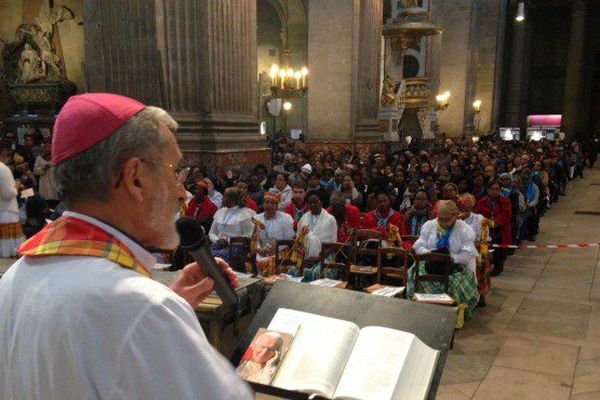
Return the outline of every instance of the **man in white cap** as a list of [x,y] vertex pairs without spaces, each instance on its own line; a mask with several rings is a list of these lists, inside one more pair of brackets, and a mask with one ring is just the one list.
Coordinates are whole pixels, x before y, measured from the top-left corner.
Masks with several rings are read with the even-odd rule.
[[[56,119],[52,148],[52,160],[60,193],[69,211],[26,242],[19,249],[22,256],[0,280],[0,399],[61,399],[249,399],[253,397],[247,385],[236,376],[231,365],[210,346],[203,333],[193,310],[212,291],[213,283],[196,263],[187,265],[169,288],[149,278],[155,260],[147,249],[176,247],[178,240],[173,221],[186,193],[175,175],[182,156],[174,135],[178,125],[163,109],[146,106],[130,98],[112,94],[90,93],[70,98]],[[226,265],[222,265],[235,286],[235,276]]]

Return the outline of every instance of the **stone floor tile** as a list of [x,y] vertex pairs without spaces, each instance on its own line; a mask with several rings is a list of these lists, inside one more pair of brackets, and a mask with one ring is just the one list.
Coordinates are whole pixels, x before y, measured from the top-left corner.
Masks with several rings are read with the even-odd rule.
[[590,296],[591,284],[566,285],[560,288],[544,286],[539,286],[536,284],[531,292],[532,295],[539,296],[544,296],[550,298],[557,298],[575,300],[588,300]]
[[537,280],[537,276],[531,276],[519,275],[518,273],[510,274],[511,273],[504,274],[504,273],[499,276],[493,278],[492,283],[493,286],[504,290],[513,291],[517,291],[529,293],[533,288]]
[[484,380],[478,388],[473,398],[475,400],[565,400],[569,399],[571,387],[570,381],[561,379],[554,376],[541,374],[517,369],[493,366]]
[[591,374],[593,375],[575,376],[573,383],[572,393],[573,395],[578,394],[594,392],[600,391],[600,374]]
[[554,300],[525,298],[522,302],[518,310],[508,325],[507,329],[519,332],[537,334],[547,336],[556,336],[573,340],[585,339],[586,331],[592,306]]
[[571,395],[570,400],[596,400],[600,399],[600,391],[594,391],[596,392],[591,392],[579,394]]
[[441,381],[441,384],[456,384],[480,381],[486,376],[498,351],[499,350],[465,351],[458,350],[455,345],[455,349],[450,352],[447,359]]
[[480,383],[479,381],[477,382],[472,382],[468,383],[458,384],[441,385],[438,389],[436,400],[468,400],[472,397]]
[[493,365],[520,369],[535,372],[558,376],[568,380],[573,376],[575,369],[579,348],[575,346],[564,345],[539,341],[530,340],[519,338],[508,338],[494,361]]
[[473,351],[498,350],[503,346],[506,340],[506,336],[494,334],[482,334],[481,329],[472,329],[468,327],[456,332],[455,339],[455,348],[465,352]]

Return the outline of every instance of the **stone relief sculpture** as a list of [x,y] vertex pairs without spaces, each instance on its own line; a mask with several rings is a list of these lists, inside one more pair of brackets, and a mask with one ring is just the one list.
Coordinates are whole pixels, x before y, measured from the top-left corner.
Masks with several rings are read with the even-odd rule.
[[393,106],[396,101],[396,96],[394,92],[395,86],[396,86],[392,78],[389,74],[386,74],[383,84],[381,98],[380,102],[381,106]]
[[[63,60],[57,53],[53,41],[55,25],[63,21],[73,19],[74,15],[72,11],[64,6],[43,10],[30,24],[22,24],[17,28],[14,42],[4,44],[3,55],[9,78],[13,75],[13,82],[27,83],[34,82],[55,82],[66,78]],[[40,61],[40,68],[32,69],[35,57],[34,52]],[[15,60],[19,60],[16,64],[18,71],[10,67],[15,65]]]
[[15,33],[15,40],[7,43],[3,41],[2,55],[4,63],[3,77],[7,85],[9,97],[15,111],[29,112],[34,111],[54,113],[58,111],[67,98],[76,92],[76,86],[67,79],[64,61],[54,44],[55,26],[63,21],[74,19],[74,14],[70,9],[64,6],[45,9],[30,22],[19,25]]
[[27,83],[32,82],[36,80],[43,75],[42,60],[36,51],[29,44],[25,44],[24,48],[20,55],[18,67],[19,67],[20,74],[16,80],[17,83]]
[[401,0],[401,7],[403,8],[420,7],[419,0]]

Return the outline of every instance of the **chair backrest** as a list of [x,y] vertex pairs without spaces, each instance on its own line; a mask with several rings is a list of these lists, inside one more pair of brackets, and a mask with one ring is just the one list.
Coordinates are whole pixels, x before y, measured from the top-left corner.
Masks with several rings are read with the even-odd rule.
[[229,241],[228,252],[229,250],[229,260],[230,264],[235,268],[233,269],[239,270],[243,265],[245,271],[245,265],[248,261],[252,266],[252,271],[255,275],[256,271],[256,268],[250,253],[251,244],[251,240],[246,237],[231,237]]
[[275,245],[275,273],[278,274],[283,272],[287,272],[287,268],[292,264],[288,254],[284,254],[284,252],[288,252],[294,244],[295,240],[288,239],[290,240],[276,240]]
[[414,244],[415,241],[418,240],[419,236],[413,235],[402,235],[402,241],[405,242],[409,242]]
[[[351,255],[352,263],[357,264],[361,256],[369,256],[377,258],[377,266],[379,263],[379,254],[378,249],[381,248],[383,237],[382,232],[376,230],[366,229],[359,229],[354,232],[354,236],[351,240],[351,248],[352,250]],[[367,241],[369,242],[368,246],[363,246],[363,242]]]
[[[381,247],[379,250],[380,254],[381,266],[379,270],[377,283],[383,284],[390,280],[396,280],[401,279],[403,285],[407,286],[409,259],[411,255],[410,251],[406,249],[397,247]],[[386,259],[390,256],[395,263],[393,266],[386,266]]]
[[340,280],[344,281],[348,280],[348,272],[350,264],[351,247],[348,243],[334,242],[332,243],[327,243],[323,244],[320,256],[322,271],[328,270],[338,270],[338,275]]
[[[415,269],[415,292],[419,292],[419,286],[420,282],[440,282],[442,285],[444,293],[448,293],[449,285],[449,279],[451,268],[453,264],[453,261],[450,255],[446,254],[432,253],[426,253],[421,255],[415,255],[414,258],[416,262]],[[443,274],[440,275],[436,274],[420,274],[420,262],[430,262],[443,263],[444,265]]]

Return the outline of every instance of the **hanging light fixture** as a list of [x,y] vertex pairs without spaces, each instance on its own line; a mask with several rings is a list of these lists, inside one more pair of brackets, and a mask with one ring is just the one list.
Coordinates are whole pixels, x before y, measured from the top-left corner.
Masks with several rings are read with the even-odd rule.
[[288,46],[288,17],[289,13],[287,1],[286,6],[283,30],[283,67],[276,64],[272,65],[269,75],[271,79],[271,93],[273,98],[281,98],[285,99],[292,98],[299,98],[304,96],[308,89],[308,69],[305,65],[294,70],[289,65],[289,55],[291,51]]
[[521,22],[525,20],[525,3],[522,1],[518,3],[517,14],[515,18],[515,19],[517,22]]

